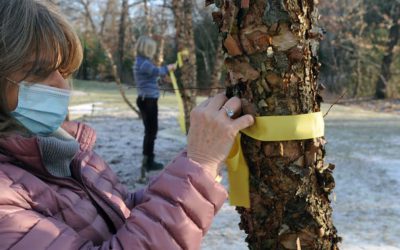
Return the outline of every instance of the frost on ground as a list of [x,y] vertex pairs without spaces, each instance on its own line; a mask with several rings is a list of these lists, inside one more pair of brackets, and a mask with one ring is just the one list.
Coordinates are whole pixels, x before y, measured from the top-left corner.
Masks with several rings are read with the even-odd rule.
[[[327,156],[326,161],[334,163],[336,167],[335,173],[336,181],[334,209],[334,222],[340,234],[344,239],[340,249],[359,250],[400,250],[400,180],[400,157],[398,153],[400,146],[400,116],[368,112],[352,108],[337,106],[329,114],[326,120]],[[143,129],[141,121],[130,112],[118,112],[114,110],[109,112],[92,112],[93,115],[78,119],[89,124],[97,130],[97,142],[96,151],[105,158],[121,179],[131,190],[143,187],[134,181],[139,177],[140,169]],[[238,227],[239,218],[234,208],[225,203],[215,220],[202,245],[202,249],[213,250],[227,249],[234,250],[247,249],[244,239],[246,235]],[[180,151],[184,148],[186,139],[181,133],[175,117],[177,113],[176,109],[161,107],[159,112],[159,132],[155,147],[158,160],[166,164]],[[226,186],[226,175],[223,182]],[[75,112],[79,112],[79,108],[75,108]]]

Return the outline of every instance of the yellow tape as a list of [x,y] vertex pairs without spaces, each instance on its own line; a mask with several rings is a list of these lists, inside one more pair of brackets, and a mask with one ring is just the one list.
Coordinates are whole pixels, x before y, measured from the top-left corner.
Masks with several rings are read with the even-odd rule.
[[183,49],[182,51],[178,52],[177,59],[177,65],[179,68],[183,66],[183,56],[188,56],[189,54],[189,50],[187,49]]
[[[187,133],[186,125],[185,121],[184,108],[183,101],[178,86],[176,77],[173,71],[169,71],[169,73],[173,86],[174,91],[177,99],[179,112],[178,119],[182,132],[186,135]],[[189,50],[187,49],[183,49],[182,51],[178,52],[177,57],[177,61],[176,63],[179,68],[183,66],[183,56],[188,56],[189,54]]]
[[176,77],[173,71],[169,71],[169,73],[173,86],[174,91],[177,99],[179,112],[178,119],[179,124],[182,132],[186,135],[187,131],[186,130],[185,118],[184,113],[184,107],[182,99],[178,86]]
[[[278,141],[301,140],[315,138],[324,136],[324,123],[323,116],[321,112],[307,114],[286,116],[269,116],[257,117],[253,126],[243,130],[241,132],[257,140],[264,141]],[[239,133],[231,150],[226,161],[228,167],[229,187],[229,197],[231,205],[249,208],[250,206],[249,187],[249,174],[248,167],[241,148],[241,135]]]

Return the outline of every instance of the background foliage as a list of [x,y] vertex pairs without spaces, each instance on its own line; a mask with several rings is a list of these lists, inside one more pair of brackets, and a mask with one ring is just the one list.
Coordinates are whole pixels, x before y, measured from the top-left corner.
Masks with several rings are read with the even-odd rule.
[[[400,0],[383,1],[379,0],[333,0],[323,1],[319,4],[321,16],[321,26],[325,31],[325,38],[321,44],[320,55],[322,66],[320,80],[327,88],[330,93],[337,94],[346,91],[348,97],[373,97],[375,93],[376,83],[381,74],[381,68],[383,57],[388,53],[389,29],[395,25],[400,25],[399,13],[394,10],[400,5]],[[103,30],[102,37],[117,59],[118,37],[118,24],[122,11],[122,0],[54,0],[73,23],[81,38],[84,49],[84,61],[76,77],[79,79],[109,81],[113,80],[110,63],[104,51],[99,42],[98,36],[93,32],[81,2],[89,3],[91,13],[97,28]],[[132,68],[135,56],[134,43],[139,36],[146,33],[149,16],[152,23],[151,30],[154,35],[158,37],[163,36],[166,40],[164,63],[170,63],[176,60],[176,49],[174,29],[174,17],[171,8],[170,0],[146,0],[150,12],[146,14],[144,10],[144,0],[129,0],[128,18],[125,33],[123,58],[121,64],[121,78],[124,83],[133,85]],[[198,78],[197,85],[204,88],[211,86],[211,75],[216,70],[224,70],[223,67],[219,69],[214,69],[218,43],[218,33],[211,16],[212,7],[204,8],[204,0],[196,0],[193,11],[194,29],[196,48]],[[390,66],[392,75],[388,82],[388,97],[398,98],[400,87],[400,47],[398,42],[393,51],[393,61]]]

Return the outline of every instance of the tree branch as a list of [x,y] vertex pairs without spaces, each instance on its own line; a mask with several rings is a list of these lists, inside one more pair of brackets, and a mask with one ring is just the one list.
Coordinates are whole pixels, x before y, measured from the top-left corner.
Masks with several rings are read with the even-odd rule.
[[130,102],[126,95],[121,82],[120,77],[117,70],[117,67],[114,61],[111,51],[108,47],[104,41],[102,36],[97,32],[96,27],[92,18],[91,13],[89,7],[90,2],[89,1],[85,2],[85,0],[79,0],[85,9],[86,15],[90,23],[93,32],[97,37],[99,41],[102,48],[104,49],[112,67],[112,73],[121,95],[126,104],[140,117],[141,117],[140,111]]
[[144,2],[142,1],[137,1],[139,2],[135,2],[128,5],[128,9],[141,4]]

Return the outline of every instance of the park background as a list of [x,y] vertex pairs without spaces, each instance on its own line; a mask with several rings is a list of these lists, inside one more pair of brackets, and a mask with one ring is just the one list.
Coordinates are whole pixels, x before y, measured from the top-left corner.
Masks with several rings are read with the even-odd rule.
[[[324,87],[323,96],[326,102],[323,106],[324,113],[330,110],[326,117],[327,161],[336,164],[335,172],[336,187],[332,195],[333,221],[343,239],[341,249],[400,249],[398,237],[400,233],[400,169],[400,158],[398,151],[400,144],[400,90],[399,1],[357,0],[334,0],[319,2],[324,39],[320,47],[321,72],[319,78]],[[172,63],[176,61],[178,49],[177,44],[176,23],[183,15],[177,7],[176,1],[157,0],[53,0],[71,21],[80,36],[84,50],[84,61],[73,82],[73,96],[70,108],[70,119],[86,122],[96,129],[98,134],[96,149],[107,161],[123,182],[132,190],[143,187],[135,181],[139,176],[143,127],[137,113],[128,106],[127,102],[135,103],[136,91],[132,71],[135,55],[134,47],[136,39],[144,34],[153,36],[162,47],[156,59],[159,63]],[[204,1],[191,1],[188,11],[192,19],[193,48],[195,61],[196,80],[193,85],[196,89],[197,103],[213,94],[213,89],[223,88],[225,72],[218,31],[212,20],[212,13],[217,8],[213,5],[206,7]],[[176,98],[171,90],[170,78],[160,80],[162,91],[160,99],[159,122],[160,127],[156,147],[157,158],[166,164],[185,147],[186,139],[181,132],[177,121],[178,111]],[[201,249],[247,249],[244,232],[237,227],[240,219],[234,208],[225,203],[204,240]],[[227,185],[226,175],[222,182]]]

